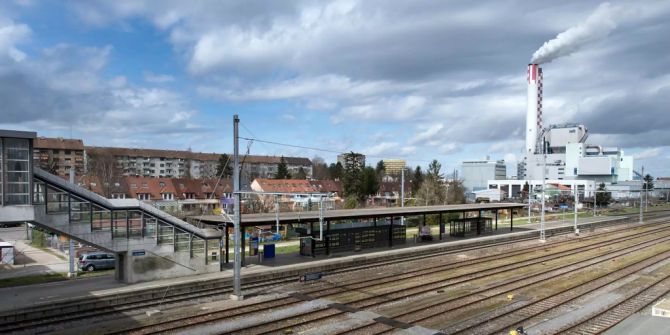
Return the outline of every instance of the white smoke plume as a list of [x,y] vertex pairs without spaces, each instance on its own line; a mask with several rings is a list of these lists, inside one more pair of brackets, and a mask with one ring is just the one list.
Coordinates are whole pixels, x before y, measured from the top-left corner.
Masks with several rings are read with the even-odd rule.
[[575,26],[559,34],[553,39],[544,43],[533,55],[531,63],[541,64],[550,62],[557,58],[571,54],[580,48],[585,45],[606,37],[617,27],[617,22],[624,12],[622,8],[612,6],[608,3],[602,3],[597,8],[586,20]]

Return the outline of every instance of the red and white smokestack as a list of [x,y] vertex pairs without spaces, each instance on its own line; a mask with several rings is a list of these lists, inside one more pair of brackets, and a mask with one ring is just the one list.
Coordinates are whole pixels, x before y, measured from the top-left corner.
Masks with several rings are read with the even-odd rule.
[[526,141],[526,154],[532,154],[536,152],[538,145],[538,134],[540,134],[542,127],[542,70],[538,64],[528,64],[527,83],[528,83],[527,94],[527,100]]

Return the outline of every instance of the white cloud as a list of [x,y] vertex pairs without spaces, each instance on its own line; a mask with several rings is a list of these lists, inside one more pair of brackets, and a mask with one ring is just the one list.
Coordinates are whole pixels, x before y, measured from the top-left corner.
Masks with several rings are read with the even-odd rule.
[[16,24],[12,21],[4,22],[0,19],[0,57],[8,57],[14,61],[19,62],[25,60],[26,54],[15,46],[22,42],[30,36],[31,32],[30,28],[24,24]]
[[660,148],[651,148],[639,152],[633,155],[635,160],[640,160],[658,157],[663,154],[663,150]]
[[367,148],[363,150],[364,155],[374,156],[395,155],[398,147],[398,142],[382,142]]
[[435,136],[439,134],[443,130],[444,126],[442,123],[436,123],[431,125],[423,131],[414,136],[413,140],[410,140],[410,144],[424,144],[427,142],[434,142]]

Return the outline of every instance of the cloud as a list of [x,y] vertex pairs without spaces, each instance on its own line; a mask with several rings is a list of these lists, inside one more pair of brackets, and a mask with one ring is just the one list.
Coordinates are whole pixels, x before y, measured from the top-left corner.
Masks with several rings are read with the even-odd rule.
[[382,142],[367,148],[363,150],[363,154],[371,156],[380,156],[391,155],[395,157],[397,153],[396,149],[398,148],[398,143],[394,142]]
[[639,152],[633,155],[635,160],[639,160],[653,158],[658,157],[662,155],[663,151],[661,148],[650,148],[652,149],[647,149]]
[[12,21],[3,22],[0,18],[0,62],[3,57],[6,57],[16,62],[22,61],[26,58],[26,54],[22,51],[18,49],[16,45],[26,40],[30,36],[31,32],[30,28],[24,24],[16,24]]
[[143,72],[144,79],[145,81],[150,83],[161,84],[165,83],[172,82],[174,81],[174,77],[170,75],[164,74],[154,74],[148,71]]
[[80,133],[85,134],[88,145],[98,142],[106,143],[112,139],[129,139],[124,144],[142,138],[160,138],[170,134],[168,142],[151,141],[157,145],[171,143],[182,135],[203,129],[190,121],[196,112],[180,94],[166,90],[129,85],[123,76],[107,78],[103,74],[113,49],[109,46],[101,47],[83,47],[62,44],[43,49],[40,55],[26,60],[0,72],[0,97],[4,106],[0,124],[17,126],[38,130],[41,134],[58,133],[73,127]]
[[441,123],[437,123],[429,126],[428,128],[414,136],[414,137],[410,142],[410,144],[418,144],[426,142],[433,142],[434,137],[439,134],[439,133],[445,126]]
[[[473,143],[499,154],[513,153],[523,137],[526,104],[525,63],[537,46],[582,23],[593,11],[593,4],[581,1],[486,1],[473,3],[453,1],[392,1],[272,2],[254,1],[186,2],[173,0],[159,1],[77,1],[67,4],[90,29],[144,29],[148,21],[162,38],[170,44],[177,62],[189,76],[199,95],[190,97],[163,89],[171,114],[164,120],[179,120],[183,125],[193,122],[195,111],[190,107],[210,98],[225,104],[266,106],[285,105],[296,115],[318,115],[323,125],[343,134],[317,136],[323,141],[346,142],[346,147],[361,148],[366,141],[350,134],[348,130],[404,129],[386,143],[398,142],[397,150],[410,147],[417,157],[441,152],[452,154],[471,151]],[[580,34],[572,40],[589,41],[578,51],[544,66],[544,123],[573,122],[584,123],[590,129],[592,143],[647,148],[670,143],[666,130],[670,120],[667,110],[670,82],[670,58],[658,56],[670,54],[670,46],[664,39],[670,29],[670,3],[621,0],[610,6],[630,8],[634,15],[605,26],[604,40]],[[101,60],[103,71],[89,64],[86,70],[45,67],[47,75],[27,75],[28,70],[9,67],[1,76],[13,78],[48,105],[45,112],[76,109],[94,115],[123,99],[113,91],[127,89],[137,92],[127,96],[129,105],[136,99],[156,93],[128,82],[111,85],[103,73],[109,59],[101,45],[88,58]],[[36,107],[32,99],[15,97],[12,105]],[[28,36],[24,35],[9,44],[18,50]],[[39,65],[28,52],[22,62]],[[16,61],[0,48],[0,52],[11,65]],[[282,128],[268,137],[282,137]],[[47,63],[45,54],[38,63]],[[33,80],[22,80],[22,74]],[[116,52],[111,46],[107,53]]]

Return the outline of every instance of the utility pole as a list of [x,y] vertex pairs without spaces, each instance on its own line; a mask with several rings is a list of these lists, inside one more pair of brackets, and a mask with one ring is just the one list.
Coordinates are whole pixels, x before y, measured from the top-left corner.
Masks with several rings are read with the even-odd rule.
[[596,213],[597,207],[597,195],[598,191],[596,187],[596,182],[594,178],[594,206],[593,215],[595,219]]
[[579,235],[579,231],[577,226],[578,218],[578,212],[577,208],[578,202],[578,187],[576,183],[574,185],[574,205],[573,203],[574,209],[574,229],[575,235]]
[[242,256],[240,248],[241,240],[240,218],[241,214],[241,203],[240,199],[241,195],[240,190],[240,181],[239,176],[240,172],[239,167],[239,134],[238,130],[239,124],[239,118],[236,113],[233,118],[233,123],[234,127],[233,131],[234,139],[233,167],[234,199],[234,287],[233,294],[229,297],[233,300],[244,300],[241,291],[241,260]]
[[279,199],[277,195],[275,195],[275,211],[276,229],[276,233],[279,234],[280,232],[279,214],[280,210]]
[[528,193],[528,224],[531,224],[531,187],[529,182]]
[[[639,219],[639,223],[642,224],[643,222],[643,211],[642,196],[642,192],[640,192],[640,206]],[[644,166],[642,166],[642,176],[644,176]],[[644,188],[644,177],[643,179],[643,184],[642,184]]]
[[[404,198],[405,194],[404,190],[405,176],[405,167],[404,164],[401,170],[401,208],[404,207]],[[404,216],[402,216],[401,219],[401,225],[405,226],[404,225]]]
[[542,189],[541,212],[541,216],[540,221],[541,219],[540,230],[540,242],[546,242],[545,233],[545,200],[546,178],[546,145],[543,140],[543,162],[542,169],[543,167],[542,180]]
[[[74,241],[70,235],[68,239],[69,241],[69,267],[68,278],[77,278],[77,273],[75,267],[75,248]],[[73,186],[75,183],[75,167],[71,165],[69,172],[69,181]]]

